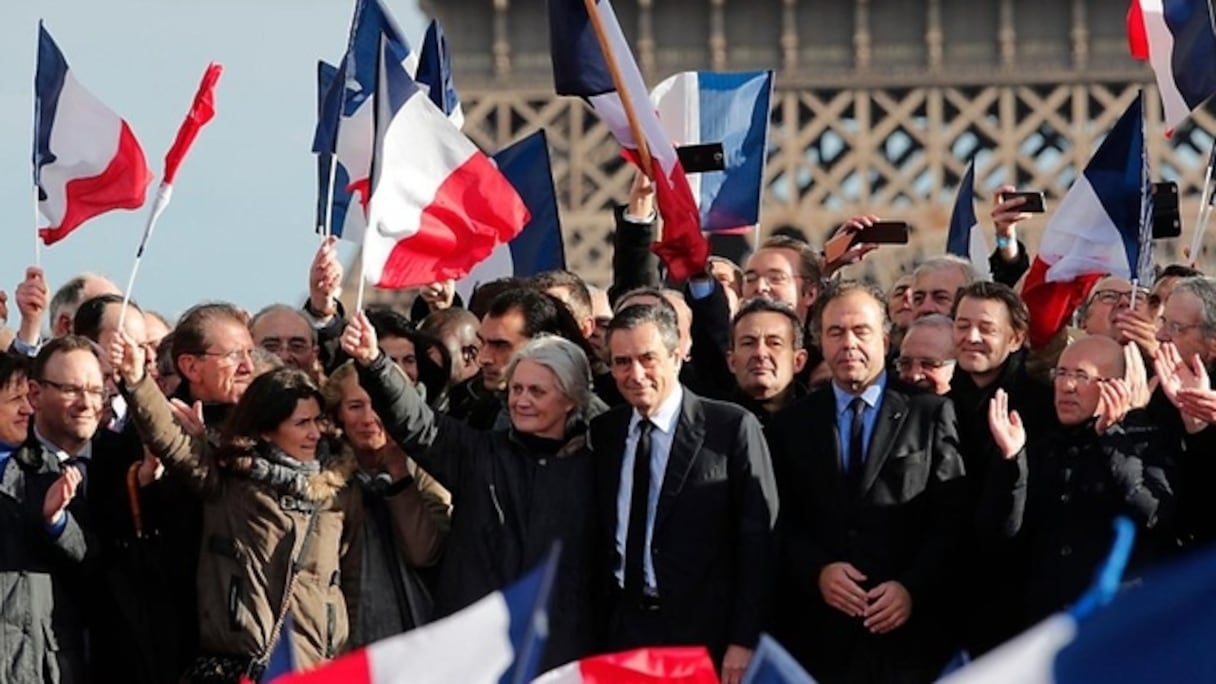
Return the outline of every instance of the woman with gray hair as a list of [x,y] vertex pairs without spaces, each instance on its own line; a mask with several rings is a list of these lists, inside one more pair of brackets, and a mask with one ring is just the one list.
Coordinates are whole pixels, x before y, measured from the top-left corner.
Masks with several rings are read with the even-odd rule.
[[550,636],[541,663],[542,671],[593,653],[598,619],[593,598],[598,569],[606,566],[594,558],[600,533],[594,498],[593,463],[585,445],[586,427],[593,411],[590,365],[581,349],[569,340],[549,335],[533,339],[517,352],[507,368],[507,406],[510,422],[508,429],[489,431],[475,429],[454,418],[432,411],[380,348],[372,327],[361,311],[349,324],[341,339],[342,348],[357,363],[359,380],[392,438],[452,494],[453,512],[447,546],[441,565],[435,600],[435,618],[446,616],[517,580],[546,558],[554,542],[561,541],[562,552],[549,607]]

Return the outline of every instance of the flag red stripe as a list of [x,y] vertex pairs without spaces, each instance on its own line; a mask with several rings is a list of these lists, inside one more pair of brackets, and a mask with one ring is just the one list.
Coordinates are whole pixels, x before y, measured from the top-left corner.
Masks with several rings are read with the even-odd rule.
[[214,88],[222,72],[222,66],[212,62],[206,69],[189,111],[177,133],[174,142],[165,157],[164,184],[173,184],[179,167],[202,127],[214,117]]
[[68,181],[65,186],[66,208],[61,224],[40,229],[39,233],[45,245],[52,245],[66,237],[84,222],[96,216],[114,209],[137,209],[145,203],[147,188],[153,177],[148,167],[143,151],[127,123],[122,121],[118,146],[115,156],[101,173],[95,176]]
[[1142,11],[1138,0],[1131,0],[1126,16],[1126,28],[1130,55],[1135,59],[1144,61],[1150,58],[1146,27]]
[[277,677],[270,681],[270,684],[325,684],[348,683],[352,684],[369,683],[374,682],[371,664],[371,653],[369,649],[363,648],[340,657],[319,668],[307,672],[289,674]]
[[578,662],[583,684],[719,684],[716,669],[705,647],[667,647],[644,649],[592,657]]
[[1045,347],[1055,335],[1067,325],[1074,312],[1084,301],[1094,283],[1102,278],[1104,274],[1085,274],[1071,281],[1051,282],[1046,280],[1046,273],[1050,265],[1036,257],[1024,281],[1022,297],[1030,312],[1029,342],[1031,347],[1037,349]]
[[378,287],[398,289],[422,285],[440,280],[462,278],[477,264],[487,258],[498,243],[510,241],[531,218],[518,194],[484,154],[474,154],[450,174],[439,187],[432,202],[422,211],[419,232],[396,243],[384,265]]

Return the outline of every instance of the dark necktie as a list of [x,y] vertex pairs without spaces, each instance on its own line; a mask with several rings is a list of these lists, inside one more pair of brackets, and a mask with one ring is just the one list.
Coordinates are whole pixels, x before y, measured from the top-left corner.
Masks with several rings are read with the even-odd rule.
[[863,418],[866,405],[861,397],[855,397],[851,402],[849,407],[852,412],[852,416],[850,428],[850,441],[849,456],[847,468],[847,477],[850,483],[855,485],[860,481],[864,466],[865,453],[864,426]]
[[629,516],[624,565],[624,588],[627,595],[634,598],[641,598],[645,584],[644,569],[645,543],[650,485],[651,445],[651,431],[654,425],[648,420],[642,420],[638,425],[639,435],[635,452]]

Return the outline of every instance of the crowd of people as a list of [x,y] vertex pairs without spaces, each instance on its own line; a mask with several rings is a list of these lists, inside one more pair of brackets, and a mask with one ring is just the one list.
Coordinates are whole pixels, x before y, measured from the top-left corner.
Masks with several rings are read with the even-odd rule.
[[[1014,289],[1030,261],[1016,233],[1021,199],[997,202],[989,213],[999,242],[986,281],[967,260],[945,255],[925,260],[886,290],[841,276],[874,245],[858,245],[831,263],[793,229],[765,239],[738,264],[719,256],[685,283],[665,283],[650,247],[656,230],[651,190],[640,181],[617,213],[612,287],[597,289],[567,270],[484,283],[463,303],[449,281],[422,288],[411,310],[345,311],[336,297],[344,275],[332,237],[321,245],[309,270],[309,300],[248,312],[230,303],[199,303],[174,322],[138,307],[102,276],[81,274],[52,292],[36,267],[0,305],[17,313],[0,362],[0,682],[232,682],[261,675],[276,644],[287,639],[302,668],[448,616],[522,577],[561,544],[542,670],[598,653],[667,645],[703,645],[727,683],[739,682],[762,632],[770,633],[822,682],[932,682],[959,651],[976,658],[1078,599],[1110,548],[1116,517],[1129,517],[1139,530],[1125,581],[1130,592],[1144,571],[1216,538],[1216,501],[1203,490],[1215,474],[1216,398],[1208,376],[1216,357],[1216,281],[1186,266],[1168,266],[1148,289],[1113,275],[1095,284],[1071,326],[1040,350],[1028,347],[1031,314]],[[878,218],[860,215],[836,229],[857,232]]]

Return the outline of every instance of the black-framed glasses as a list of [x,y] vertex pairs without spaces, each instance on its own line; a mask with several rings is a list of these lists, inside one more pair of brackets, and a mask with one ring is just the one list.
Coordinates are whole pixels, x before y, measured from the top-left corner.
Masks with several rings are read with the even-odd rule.
[[43,378],[35,380],[40,384],[52,388],[68,399],[75,401],[83,398],[92,399],[102,403],[112,398],[113,393],[103,387],[85,387],[77,385],[58,382]]
[[1137,288],[1133,291],[1105,290],[1101,290],[1094,293],[1093,300],[1108,305],[1118,305],[1121,301],[1126,300],[1130,302],[1134,292],[1137,301],[1147,302],[1152,293],[1146,288]]

